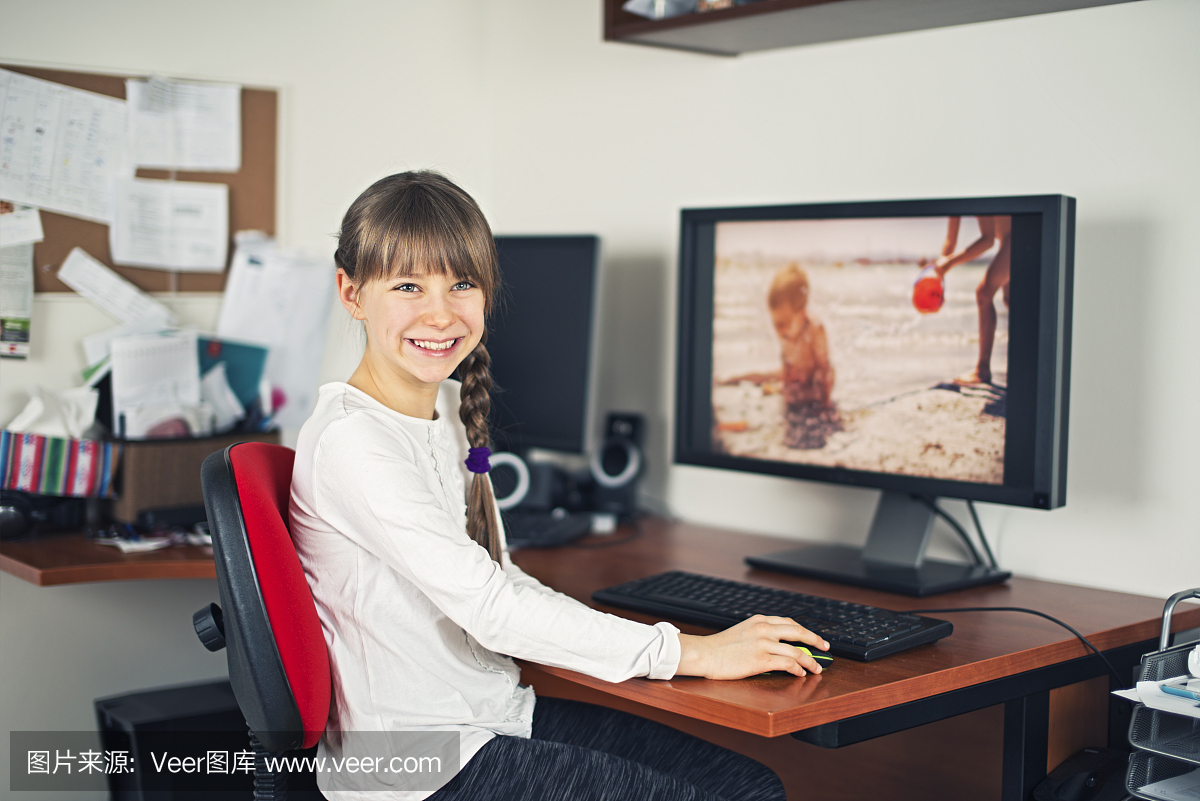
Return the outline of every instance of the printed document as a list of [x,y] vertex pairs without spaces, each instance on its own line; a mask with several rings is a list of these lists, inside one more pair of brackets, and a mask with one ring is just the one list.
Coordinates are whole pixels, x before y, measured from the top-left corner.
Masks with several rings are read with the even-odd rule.
[[273,240],[257,232],[242,232],[237,235],[237,244],[227,280],[217,327],[217,337],[261,345],[269,349],[265,371],[266,377],[272,386],[283,391],[285,401],[273,417],[282,428],[299,429],[315,407],[319,369],[324,349],[328,316],[335,298],[335,270],[332,260],[320,259],[277,249]]
[[127,102],[0,69],[0,199],[105,223],[112,223],[114,186],[117,180],[134,176],[127,146]]
[[189,330],[123,337],[111,341],[113,415],[121,436],[140,437],[147,433],[141,430],[129,430],[122,417],[128,419],[138,408],[195,407],[201,403],[201,392],[196,331]]
[[147,80],[130,80],[125,84],[129,105],[129,129],[136,165],[153,168],[221,172],[238,172],[241,161],[241,89],[238,85],[185,82],[154,78]]
[[57,274],[60,280],[114,318],[126,323],[152,322],[165,327],[173,326],[176,321],[174,313],[102,263],[96,260],[80,248],[76,247],[70,253]]
[[24,359],[30,355],[30,329],[33,305],[34,273],[34,261],[33,244],[24,244],[11,247],[0,248],[0,357]]
[[157,333],[168,327],[155,320],[126,323],[83,337],[82,341],[86,362],[89,367],[95,366],[109,358],[110,354],[112,341],[119,338],[136,335]]
[[228,243],[228,185],[221,183],[178,182],[135,178],[118,182],[115,219],[110,229],[110,244],[115,264],[172,270],[222,272],[226,263]]
[[34,243],[43,241],[43,232],[39,210],[35,208],[26,206],[15,207],[7,201],[0,201],[0,247],[9,247],[22,244]]

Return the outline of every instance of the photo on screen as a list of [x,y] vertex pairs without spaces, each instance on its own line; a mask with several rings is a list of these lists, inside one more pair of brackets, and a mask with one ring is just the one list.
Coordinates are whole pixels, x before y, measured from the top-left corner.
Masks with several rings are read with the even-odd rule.
[[716,451],[741,457],[992,484],[1004,483],[1009,326],[1008,297],[1012,219],[1008,216],[940,217],[718,222],[716,226],[712,366],[713,446]]

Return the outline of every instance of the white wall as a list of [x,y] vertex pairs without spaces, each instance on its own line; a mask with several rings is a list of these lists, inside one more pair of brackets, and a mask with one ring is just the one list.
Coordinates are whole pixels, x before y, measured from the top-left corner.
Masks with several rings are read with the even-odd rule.
[[498,230],[598,231],[607,250],[601,407],[645,409],[652,415],[652,459],[658,466],[648,490],[683,518],[762,532],[862,542],[876,493],[667,464],[673,361],[673,309],[678,209],[692,206],[1065,192],[1078,199],[1068,503],[1054,512],[980,506],[1003,564],[1020,574],[1162,596],[1200,583],[1196,488],[1200,440],[1194,299],[1200,286],[1195,235],[1200,206],[1200,48],[1200,3],[1157,0],[931,31],[761,53],[726,59],[599,42],[599,18],[589,4],[529,1],[493,20],[489,92],[492,106],[493,218]]
[[[1200,212],[1198,3],[1160,0],[723,59],[602,42],[599,0],[460,0],[436,3],[210,2],[193,8],[140,0],[104,4],[45,0],[6,6],[0,32],[0,59],[38,65],[228,80],[280,89],[279,236],[284,243],[328,254],[341,212],[372,179],[399,169],[430,166],[444,170],[476,194],[498,232],[596,232],[605,247],[598,409],[632,409],[649,415],[651,475],[645,489],[647,503],[689,519],[746,530],[859,541],[872,514],[873,492],[668,465],[678,209],[687,206],[997,194],[1066,193],[1079,198],[1068,507],[1049,513],[993,506],[980,509],[1005,566],[1021,574],[1160,596],[1200,583],[1197,561],[1197,316],[1192,307],[1200,286],[1193,235]],[[0,574],[0,719],[39,728],[90,728],[92,697],[216,674],[220,664],[190,644],[185,614],[216,594],[211,582],[159,582],[40,590]],[[80,300],[38,298],[33,360],[0,363],[0,420],[19,410],[29,383],[69,387],[83,358],[71,342],[109,323]],[[198,324],[215,318],[218,301],[212,297],[172,299]],[[108,643],[83,636],[102,607],[117,609]],[[352,349],[333,345],[325,356],[324,377],[344,377]]]

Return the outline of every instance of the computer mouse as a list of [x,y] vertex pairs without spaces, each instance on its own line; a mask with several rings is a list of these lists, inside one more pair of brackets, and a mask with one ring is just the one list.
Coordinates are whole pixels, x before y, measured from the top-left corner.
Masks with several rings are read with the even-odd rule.
[[814,649],[798,643],[789,643],[811,657],[824,669],[832,665],[834,659],[828,652]]
[[1097,779],[1097,773],[1093,771],[1082,771],[1068,778],[1059,785],[1053,797],[1059,801],[1080,801],[1091,797],[1090,789],[1095,786]]

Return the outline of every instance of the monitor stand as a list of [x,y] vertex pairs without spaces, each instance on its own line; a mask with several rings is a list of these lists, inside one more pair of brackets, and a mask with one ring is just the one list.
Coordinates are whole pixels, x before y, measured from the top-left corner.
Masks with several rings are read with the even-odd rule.
[[998,570],[986,566],[926,559],[924,555],[935,514],[927,505],[909,494],[885,491],[880,498],[865,548],[840,545],[811,545],[767,555],[746,557],[746,562],[753,567],[914,596],[927,596],[987,584],[1003,582],[1011,577],[1011,572]]

